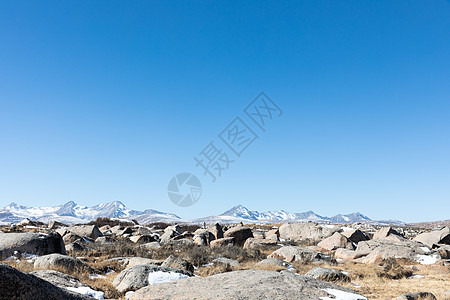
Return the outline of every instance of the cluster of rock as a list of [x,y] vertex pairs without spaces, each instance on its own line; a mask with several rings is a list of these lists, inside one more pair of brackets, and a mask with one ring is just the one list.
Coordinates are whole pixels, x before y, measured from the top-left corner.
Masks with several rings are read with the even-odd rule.
[[[0,233],[0,259],[5,259],[18,253],[25,253],[37,255],[34,261],[34,272],[24,273],[0,263],[0,295],[5,295],[10,299],[27,299],[28,295],[34,295],[40,299],[89,299],[89,295],[101,298],[100,292],[66,274],[76,271],[91,273],[96,271],[83,261],[67,255],[81,250],[122,240],[148,251],[157,251],[161,246],[173,244],[194,247],[222,248],[232,245],[254,251],[263,250],[270,251],[266,259],[255,264],[254,270],[236,271],[201,278],[194,276],[196,266],[174,254],[163,260],[135,257],[116,257],[109,260],[119,262],[126,268],[115,277],[112,285],[129,299],[149,299],[153,295],[163,298],[231,299],[286,298],[332,299],[327,297],[348,294],[355,299],[367,299],[352,291],[329,282],[345,282],[351,280],[344,273],[328,268],[315,268],[303,276],[287,271],[295,264],[312,263],[334,265],[339,260],[350,260],[361,263],[374,263],[391,258],[402,259],[423,263],[446,262],[450,259],[450,229],[446,227],[435,231],[416,233],[414,237],[408,232],[388,227],[379,228],[373,231],[356,224],[351,227],[327,224],[307,223],[287,223],[269,230],[263,230],[240,225],[227,228],[217,224],[191,232],[185,231],[178,225],[167,226],[164,230],[135,225],[126,226],[120,225],[98,227],[94,225],[65,226],[54,222],[49,224],[47,233],[20,232],[16,233]],[[225,257],[213,259],[212,264],[225,264],[235,268],[239,267],[239,262]],[[23,295],[18,295],[20,290],[11,288],[18,279],[23,283]],[[276,272],[269,269],[281,270]],[[310,246],[297,246],[302,244]]]
[[[300,242],[305,240],[318,241],[317,247],[312,247],[313,249],[318,250],[322,253],[328,253],[337,259],[341,259],[352,260],[363,263],[374,263],[391,258],[402,259],[424,263],[433,263],[440,260],[448,260],[450,257],[450,229],[447,227],[437,230],[418,234],[412,239],[408,239],[398,231],[391,227],[383,227],[372,233],[363,231],[359,229],[326,224],[306,223],[295,223],[291,224],[284,224],[279,229],[280,237],[284,239]],[[290,251],[290,256],[296,255]],[[288,251],[281,249],[277,251]]]

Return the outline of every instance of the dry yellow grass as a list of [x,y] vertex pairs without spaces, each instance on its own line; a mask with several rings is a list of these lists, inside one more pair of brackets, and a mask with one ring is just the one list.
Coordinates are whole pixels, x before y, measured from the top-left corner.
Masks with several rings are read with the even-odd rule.
[[[351,283],[342,283],[341,285],[352,289],[356,291],[370,299],[391,299],[405,293],[423,291],[431,292],[440,300],[449,299],[441,293],[450,289],[450,267],[437,264],[428,266],[420,265],[415,266],[419,269],[413,273],[424,277],[421,278],[404,278],[396,280],[380,277],[378,273],[383,272],[383,267],[376,264],[363,264],[348,262],[349,263],[340,264],[331,267],[337,270],[346,271],[351,279]],[[318,265],[303,265],[299,273],[304,274],[310,269]],[[411,265],[402,267],[412,269]],[[323,267],[330,267],[330,266],[323,265]],[[294,267],[298,268],[298,264]]]

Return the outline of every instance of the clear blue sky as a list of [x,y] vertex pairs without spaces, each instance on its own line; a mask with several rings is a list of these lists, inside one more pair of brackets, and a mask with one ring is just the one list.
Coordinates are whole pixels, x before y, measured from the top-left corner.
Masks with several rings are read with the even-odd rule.
[[[358,211],[374,219],[396,219],[414,221],[449,219],[450,204],[450,1],[170,1],[14,1],[0,1],[0,207],[13,202],[31,206],[58,205],[71,200],[87,206],[118,200],[135,209],[151,208],[175,213],[187,219],[220,213],[239,203],[258,211],[280,209],[295,212],[310,210],[327,216]],[[210,184],[192,159],[231,122],[260,91],[265,91],[284,111],[283,116],[272,122],[266,133],[262,134],[216,183]],[[204,189],[202,198],[191,208],[179,208],[167,199],[167,184],[172,176],[183,171],[198,173]]]

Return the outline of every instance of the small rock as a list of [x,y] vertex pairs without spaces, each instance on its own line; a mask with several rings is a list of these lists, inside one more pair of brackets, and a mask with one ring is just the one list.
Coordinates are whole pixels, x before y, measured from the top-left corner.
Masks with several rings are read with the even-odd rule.
[[320,280],[332,282],[341,281],[346,282],[350,282],[350,277],[340,271],[332,269],[320,267],[318,267],[308,271],[305,275],[305,276],[309,276]]
[[131,236],[129,239],[133,242],[137,244],[142,244],[149,243],[155,241],[154,237],[151,235],[138,235],[134,236]]
[[229,237],[225,238],[221,238],[216,240],[211,241],[210,243],[210,247],[212,248],[219,247],[223,247],[229,245],[233,245],[235,244],[235,240],[234,237]]
[[432,293],[428,292],[413,292],[411,293],[406,293],[400,296],[393,299],[394,300],[436,300],[436,298]]
[[232,267],[236,267],[240,266],[240,263],[238,261],[230,259],[224,257],[221,257],[214,259],[212,262],[216,264],[223,264],[228,265]]

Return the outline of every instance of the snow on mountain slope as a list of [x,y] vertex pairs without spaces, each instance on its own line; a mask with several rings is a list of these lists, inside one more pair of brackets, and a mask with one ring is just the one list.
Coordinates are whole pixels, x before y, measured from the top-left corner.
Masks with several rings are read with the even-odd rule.
[[25,218],[36,220],[47,223],[53,220],[68,224],[79,223],[83,223],[91,221],[101,217],[120,218],[131,219],[137,216],[144,216],[148,219],[162,219],[173,221],[180,218],[172,214],[166,214],[161,212],[150,210],[143,212],[128,209],[122,202],[116,201],[104,204],[100,204],[92,207],[82,206],[70,201],[61,206],[47,207],[33,207],[21,206],[13,203],[0,210],[0,222],[9,223],[15,223],[19,222]]
[[301,213],[290,213],[283,210],[276,210],[260,213],[257,211],[251,211],[242,205],[238,205],[218,216],[213,216],[192,220],[189,222],[202,223],[202,222],[209,223],[219,222],[220,223],[233,223],[244,222],[248,223],[269,222],[285,222],[289,221],[296,222],[306,222],[310,221],[317,222],[330,222],[343,223],[360,222],[371,221],[369,218],[359,213],[355,213],[346,215],[338,215],[331,218],[318,215],[312,211],[309,211]]
[[368,217],[358,213],[354,213],[345,215],[339,214],[330,218],[318,215],[312,211],[300,213],[292,213],[281,210],[274,210],[266,212],[251,211],[241,205],[236,206],[219,215],[191,220],[184,220],[174,214],[162,212],[150,209],[143,211],[129,210],[123,203],[118,201],[100,204],[90,207],[79,205],[72,201],[59,206],[49,207],[32,207],[22,206],[12,203],[0,210],[0,224],[11,223],[17,223],[26,218],[47,223],[53,220],[68,224],[81,223],[85,223],[96,219],[100,217],[119,218],[128,220],[135,219],[141,224],[146,224],[156,222],[170,222],[213,223],[217,222],[222,223],[237,223],[242,222],[247,223],[290,222],[305,222],[309,221],[318,222],[347,223],[358,222],[367,222],[371,221]]

